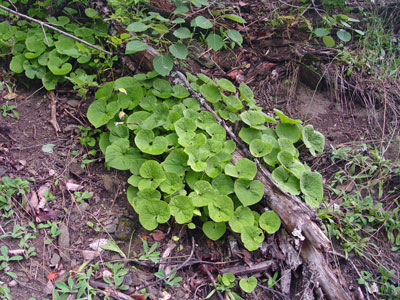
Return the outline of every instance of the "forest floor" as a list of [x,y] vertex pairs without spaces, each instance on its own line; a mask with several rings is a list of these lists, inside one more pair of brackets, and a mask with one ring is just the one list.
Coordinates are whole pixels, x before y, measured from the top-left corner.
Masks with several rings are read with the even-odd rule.
[[[113,285],[102,280],[105,271],[114,267],[129,288],[113,298],[146,299],[139,291],[146,289],[144,293],[150,299],[204,299],[212,290],[210,278],[203,266],[195,261],[204,261],[213,277],[220,271],[242,274],[245,267],[251,270],[246,274],[258,277],[259,285],[253,293],[247,295],[236,288],[232,288],[245,299],[327,299],[324,295],[305,296],[295,281],[304,282],[304,270],[300,267],[292,272],[289,295],[282,291],[283,285],[282,262],[287,258],[281,253],[272,253],[277,246],[273,236],[268,237],[259,251],[246,251],[234,235],[228,235],[223,239],[213,243],[200,232],[190,232],[177,224],[163,224],[150,233],[141,227],[135,213],[126,199],[126,173],[106,170],[100,150],[94,158],[87,154],[87,148],[81,145],[82,130],[78,126],[88,127],[86,112],[95,95],[90,93],[85,101],[67,86],[55,91],[55,100],[48,94],[33,88],[23,88],[22,77],[12,77],[4,64],[0,70],[0,82],[16,82],[17,88],[10,91],[3,84],[1,104],[15,105],[20,118],[13,118],[11,114],[0,116],[0,177],[21,178],[29,181],[29,191],[26,195],[30,203],[36,202],[41,212],[34,217],[26,199],[14,203],[12,218],[0,217],[0,245],[16,251],[7,255],[22,255],[25,259],[7,264],[3,271],[17,276],[0,275],[0,282],[6,283],[14,300],[51,298],[55,281],[71,271],[79,273],[88,264],[92,265],[91,286],[113,295]],[[393,251],[394,245],[390,240],[385,229],[388,222],[395,222],[394,234],[398,233],[399,215],[391,215],[375,233],[365,231],[361,237],[372,237],[360,254],[348,247],[348,254],[341,246],[344,242],[362,244],[364,240],[342,241],[329,228],[333,223],[339,224],[336,229],[342,233],[352,221],[347,219],[341,224],[340,214],[327,213],[328,207],[346,202],[345,197],[333,194],[331,189],[342,189],[347,193],[357,190],[358,185],[351,181],[355,176],[344,177],[341,182],[336,175],[347,171],[357,153],[367,158],[373,146],[387,140],[380,126],[386,117],[383,105],[373,110],[360,100],[340,97],[327,78],[316,84],[314,76],[303,69],[304,62],[295,54],[300,52],[302,57],[314,47],[307,41],[308,35],[282,19],[282,27],[273,29],[261,21],[272,15],[272,9],[262,1],[238,1],[248,25],[244,47],[228,50],[211,57],[216,66],[207,69],[192,61],[184,67],[193,73],[201,72],[211,77],[224,77],[235,80],[240,76],[255,92],[255,98],[266,112],[278,108],[294,118],[306,121],[326,137],[325,153],[315,158],[309,157],[307,163],[322,174],[326,187],[324,204],[318,212],[332,241],[332,251],[326,254],[326,258],[342,285],[353,299],[386,299],[377,290],[383,282],[380,267],[395,271],[391,276],[393,288],[400,285],[400,263],[399,250]],[[396,211],[398,194],[389,193],[399,182],[398,160],[399,142],[392,138],[392,143],[385,155],[392,160],[390,164],[391,172],[382,184],[383,196],[371,195],[375,204],[382,203],[382,211]],[[194,258],[176,274],[183,279],[177,286],[160,281],[153,275],[163,264],[151,263],[150,258],[174,258],[176,267],[182,265],[188,256]],[[355,152],[347,152],[347,159],[333,160],[334,151],[348,147]],[[110,251],[99,249],[98,244],[111,239],[119,246]],[[251,271],[253,267],[268,259],[274,259],[274,264],[265,269]],[[276,4],[274,12],[289,16],[289,8]],[[360,211],[352,215],[357,223],[359,215],[368,217],[368,211]],[[158,246],[152,253],[144,243]],[[332,61],[319,61],[322,65],[331,67]],[[361,281],[369,272],[374,279]],[[372,147],[358,152],[363,144]],[[350,210],[349,206],[343,206],[343,214]],[[118,249],[129,255],[123,258]],[[92,299],[99,299],[105,295],[99,294]],[[377,167],[390,168],[388,163]],[[45,208],[41,206],[43,201],[48,202]],[[216,292],[210,299],[218,299]],[[365,220],[365,227],[372,226]],[[57,131],[54,121],[60,126]]]

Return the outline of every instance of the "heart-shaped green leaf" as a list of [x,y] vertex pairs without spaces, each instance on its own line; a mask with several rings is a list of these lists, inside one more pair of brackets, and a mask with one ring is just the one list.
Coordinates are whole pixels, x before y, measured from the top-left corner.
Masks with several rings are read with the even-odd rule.
[[163,153],[167,150],[168,146],[168,142],[166,138],[163,136],[159,136],[155,137],[153,132],[152,130],[142,129],[137,134],[135,138],[135,143],[137,146],[142,152],[154,155],[159,155]]
[[271,143],[264,141],[260,139],[255,139],[251,141],[249,149],[250,149],[251,154],[255,157],[262,157],[266,155],[272,151],[273,147],[273,146]]
[[169,220],[170,216],[169,206],[166,202],[158,200],[148,200],[144,201],[139,201],[136,206],[135,210],[139,213],[139,220],[142,226],[149,231],[153,230],[157,228],[158,224],[165,223]]
[[272,234],[276,232],[280,228],[281,224],[281,222],[279,216],[273,211],[267,211],[262,214],[259,219],[259,226],[269,234]]
[[322,177],[320,173],[308,171],[303,173],[300,179],[300,186],[301,190],[306,197],[305,199],[308,204],[313,208],[317,208],[321,202],[323,197],[323,188]]
[[216,81],[219,87],[223,90],[230,91],[228,92],[236,93],[236,87],[234,86],[232,82],[224,78],[220,78],[222,79],[217,79]]
[[140,168],[139,173],[142,178],[147,179],[139,183],[139,190],[145,189],[146,188],[150,188],[154,189],[158,187],[161,182],[165,180],[165,173],[163,169],[159,163],[157,161],[153,160],[147,160],[142,164]]
[[183,188],[183,183],[181,177],[174,173],[166,173],[166,177],[164,181],[161,182],[160,187],[161,191],[167,194],[168,195],[170,195],[178,191],[178,190]]
[[47,65],[50,71],[55,75],[65,75],[69,73],[72,69],[72,65],[69,63],[63,63],[63,60],[58,57],[51,57],[48,62]]
[[246,111],[241,113],[240,116],[243,122],[255,129],[263,130],[267,128],[264,124],[266,122],[272,123],[276,123],[276,120],[271,117],[260,111],[252,110],[248,110]]
[[179,176],[183,176],[188,168],[187,162],[188,158],[188,155],[181,149],[176,149],[171,152],[168,155],[165,160],[161,164],[165,171],[170,173],[174,173],[178,175]]
[[281,166],[277,168],[271,173],[272,177],[278,185],[282,190],[289,193],[293,195],[298,195],[300,192],[300,183],[298,179],[294,176],[289,173],[283,166]]
[[242,127],[239,133],[239,136],[245,143],[250,144],[253,140],[257,139],[261,139],[262,134],[260,130],[254,129],[255,128]]
[[281,121],[281,123],[297,124],[301,124],[302,122],[303,121],[299,120],[292,119],[288,117],[281,111],[277,109],[273,109],[274,111]]
[[243,100],[248,104],[255,104],[254,95],[250,87],[248,87],[243,81],[239,86],[239,90],[241,99]]
[[224,44],[224,42],[221,36],[217,34],[214,33],[210,33],[207,38],[206,40],[208,47],[216,51],[220,50],[223,46]]
[[257,168],[255,163],[246,158],[240,158],[236,163],[236,165],[231,164],[227,164],[225,167],[225,174],[236,178],[241,178],[251,180],[254,178],[257,172]]
[[257,250],[264,239],[264,235],[261,229],[255,226],[246,226],[242,228],[241,235],[241,239],[244,245],[247,250],[252,251]]
[[191,198],[184,196],[179,195],[172,198],[169,204],[170,211],[172,216],[174,216],[177,223],[179,224],[183,224],[188,223],[192,220],[194,207]]
[[212,180],[212,186],[222,194],[228,195],[234,192],[234,184],[231,178],[231,177],[228,176],[224,174],[220,174]]
[[299,129],[295,124],[285,123],[281,123],[276,126],[276,131],[277,135],[281,138],[285,138],[289,139],[292,143],[296,143],[299,140],[301,133]]
[[15,72],[16,73],[20,73],[24,71],[23,66],[24,61],[26,60],[24,55],[22,54],[20,55],[13,56],[13,58],[11,59],[9,67],[10,67],[11,71]]
[[202,229],[206,236],[210,239],[215,241],[222,237],[226,230],[226,224],[224,223],[217,223],[210,221],[206,221],[208,222],[203,223]]
[[173,32],[173,35],[178,38],[181,39],[191,38],[192,37],[192,33],[191,32],[188,28],[184,27],[180,27],[182,28],[179,28]]
[[234,187],[235,193],[240,201],[243,205],[244,206],[249,206],[254,204],[260,201],[262,198],[264,194],[264,186],[260,181],[256,180],[253,181],[245,179],[237,179],[235,182]]
[[239,285],[242,290],[247,293],[250,293],[256,288],[257,284],[257,279],[254,277],[252,276],[247,279],[249,280],[247,280],[244,278],[243,278],[239,281]]
[[208,101],[212,103],[216,103],[220,100],[222,96],[218,88],[212,82],[208,82],[210,83],[205,84],[200,87],[200,92],[204,98]]
[[125,49],[125,54],[131,54],[142,51],[146,50],[148,48],[148,44],[140,40],[134,40],[128,42]]
[[191,21],[191,26],[194,27],[199,27],[203,29],[209,29],[213,27],[213,25],[208,19],[203,16],[197,16],[196,18]]
[[102,99],[95,101],[90,105],[88,109],[87,116],[90,122],[97,128],[108,123],[118,112],[120,108],[117,102],[113,101],[114,102],[107,103],[107,100],[103,99]]
[[132,32],[141,32],[146,31],[149,27],[149,26],[141,22],[133,22],[127,26],[126,30]]
[[250,208],[241,206],[237,207],[231,220],[229,220],[229,224],[233,232],[241,233],[242,229],[246,226],[250,226],[254,225],[254,216]]
[[141,158],[140,153],[137,149],[132,148],[129,144],[129,141],[125,139],[120,139],[110,145],[106,149],[105,160],[108,166],[120,170],[129,170],[136,159]]
[[168,53],[167,55],[163,55],[157,56],[153,59],[153,66],[156,72],[157,72],[162,76],[167,76],[170,72],[172,70],[173,64],[173,59]]
[[350,41],[351,39],[351,34],[349,32],[342,29],[341,29],[337,31],[336,34],[341,41],[346,42]]
[[210,218],[214,221],[217,222],[225,222],[229,221],[232,217],[234,212],[234,207],[233,202],[230,197],[229,197],[225,195],[217,195],[213,200],[208,206]]
[[176,43],[169,46],[170,53],[175,57],[179,59],[186,59],[189,53],[186,46],[181,43]]
[[309,150],[312,155],[315,156],[317,152],[322,153],[324,149],[325,144],[325,140],[324,135],[317,131],[315,131],[312,125],[308,125],[304,127],[302,132],[303,134],[303,139],[304,143]]

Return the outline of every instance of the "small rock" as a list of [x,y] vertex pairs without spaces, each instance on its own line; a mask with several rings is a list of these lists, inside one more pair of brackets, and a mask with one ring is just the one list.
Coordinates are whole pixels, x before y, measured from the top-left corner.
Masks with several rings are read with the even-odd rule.
[[98,239],[94,241],[90,244],[89,243],[89,247],[95,251],[101,252],[104,249],[100,248],[100,246],[108,244],[108,240],[106,239]]
[[49,176],[51,176],[55,175],[56,172],[54,171],[56,170],[50,169],[49,169],[48,173],[49,171]]
[[70,261],[71,259],[70,254],[68,249],[70,248],[70,239],[69,230],[67,226],[63,223],[60,226],[59,230],[61,230],[61,232],[59,236],[58,237],[58,244],[60,248],[59,251],[60,251],[60,255],[63,260]]
[[17,281],[15,280],[11,280],[8,284],[9,287],[14,287],[18,285]]
[[85,202],[80,204],[79,203],[78,208],[79,212],[83,213],[87,211],[86,210],[89,208],[89,204]]
[[70,100],[69,101],[68,99],[67,104],[72,107],[77,107],[79,105],[80,101],[72,99]]
[[80,164],[76,163],[71,163],[69,168],[70,172],[71,172],[76,175],[80,176],[81,175],[85,172],[83,168],[82,168]]
[[98,256],[100,256],[100,252],[96,251],[88,250],[82,250],[82,255],[85,260],[91,260]]
[[134,229],[134,227],[135,223],[131,220],[125,217],[120,217],[119,219],[118,217],[117,227],[115,233],[115,237],[120,240],[129,240],[132,232]]
[[104,229],[104,230],[110,234],[115,233],[117,229],[117,224],[118,220],[116,218],[115,222],[112,222],[112,223],[105,226]]
[[108,192],[111,194],[113,194],[117,191],[118,185],[115,178],[114,178],[110,175],[109,174],[105,174],[103,177],[103,183],[106,190]]
[[38,174],[35,170],[31,169],[29,169],[28,172],[35,177],[39,175]]
[[1,177],[6,174],[7,171],[6,170],[4,167],[0,167],[0,177]]
[[50,261],[50,264],[54,266],[58,265],[60,261],[61,258],[60,257],[58,254],[54,253]]

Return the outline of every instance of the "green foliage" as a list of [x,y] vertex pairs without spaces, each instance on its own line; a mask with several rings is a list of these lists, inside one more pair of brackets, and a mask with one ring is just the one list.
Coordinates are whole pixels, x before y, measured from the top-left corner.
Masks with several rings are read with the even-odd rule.
[[[107,124],[110,135],[101,135],[106,164],[114,169],[130,171],[128,199],[138,214],[143,227],[151,231],[174,216],[176,223],[190,224],[194,217],[202,216],[204,233],[211,239],[218,240],[226,230],[226,222],[235,231],[241,234],[242,240],[247,249],[256,250],[264,238],[263,230],[274,233],[281,226],[278,217],[270,213],[263,214],[260,225],[256,222],[250,207],[259,202],[264,194],[264,185],[254,178],[257,172],[256,163],[246,158],[239,159],[235,164],[230,162],[236,145],[231,141],[226,141],[226,131],[209,112],[201,111],[199,103],[191,97],[184,86],[171,86],[168,81],[147,74],[146,76],[124,77],[104,85],[95,93],[96,101],[88,108],[88,118],[96,128]],[[300,139],[306,144],[312,154],[323,151],[324,137],[309,125],[302,127],[301,121],[290,119],[281,112],[276,110],[280,123],[275,118],[264,113],[255,105],[251,90],[243,84],[239,87],[240,97],[235,100],[244,108],[247,103],[253,110],[232,110],[232,102],[223,101],[226,94],[236,92],[236,87],[225,78],[214,82],[205,75],[191,76],[192,84],[211,102],[218,114],[230,110],[233,116],[250,126],[242,128],[240,135],[250,146],[251,152],[271,163],[272,168],[279,163],[271,175],[283,189],[293,194],[303,193],[306,202],[318,206],[322,199],[322,181],[320,175],[311,171],[298,160],[299,152],[294,143],[301,145]],[[127,124],[118,121],[121,115],[127,116]],[[265,127],[265,122],[276,125],[276,130]]]

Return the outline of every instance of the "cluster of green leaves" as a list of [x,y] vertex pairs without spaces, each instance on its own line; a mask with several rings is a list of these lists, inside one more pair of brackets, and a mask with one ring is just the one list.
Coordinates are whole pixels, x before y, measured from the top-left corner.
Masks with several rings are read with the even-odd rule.
[[[208,1],[174,1],[176,8],[173,13],[174,17],[170,18],[165,18],[156,12],[143,13],[132,15],[132,18],[128,20],[123,20],[127,26],[127,30],[135,34],[134,38],[124,32],[118,39],[114,38],[116,44],[127,41],[125,53],[130,54],[146,50],[149,42],[160,51],[160,41],[168,45],[168,53],[156,57],[153,62],[154,68],[160,75],[165,76],[172,70],[174,59],[182,60],[186,59],[189,54],[188,46],[194,37],[196,35],[203,39],[209,48],[218,51],[228,43],[231,43],[231,47],[237,45],[241,46],[243,39],[239,31],[226,27],[220,27],[218,32],[214,29],[214,25],[223,19],[228,20],[242,24],[247,23],[244,19],[237,15],[223,12],[217,10],[213,11],[213,21],[202,15],[194,17],[190,23],[185,20],[188,16],[189,8],[191,4],[199,8],[203,6],[209,5]],[[112,17],[117,19],[119,15],[118,8],[114,8],[116,11]],[[164,38],[165,35],[169,35],[169,39]],[[174,39],[174,42],[169,41]]]
[[[224,292],[228,300],[242,300],[244,299],[232,290],[236,285],[235,280],[235,275],[231,273],[225,273],[221,275],[218,275],[216,284],[216,288],[209,293],[205,299],[211,298],[213,294],[217,291]],[[256,287],[258,282],[255,277],[251,276],[251,277],[247,279],[243,278],[239,280],[239,285],[242,290],[247,293],[251,293]]]
[[[87,117],[96,128],[106,125],[108,130],[100,135],[99,145],[105,156],[106,166],[121,170],[129,170],[131,175],[127,181],[130,185],[127,192],[128,200],[138,214],[142,226],[151,231],[174,216],[176,222],[194,228],[193,217],[200,217],[204,233],[211,239],[216,240],[224,234],[227,222],[232,230],[241,234],[241,239],[248,250],[256,250],[264,239],[263,230],[270,234],[276,232],[280,225],[279,217],[271,210],[260,215],[249,207],[259,202],[264,194],[264,186],[260,181],[254,180],[257,170],[255,163],[245,157],[232,164],[231,159],[236,146],[234,142],[226,139],[226,132],[210,112],[201,110],[201,104],[195,99],[190,97],[190,92],[182,85],[173,85],[161,78],[154,71],[147,74],[139,74],[134,77],[124,77],[108,83],[99,88],[95,95],[96,101],[89,106]],[[221,117],[232,122],[242,121],[244,126],[238,135],[248,144],[253,155],[262,158],[273,169],[272,176],[284,190],[294,195],[303,193],[306,202],[316,207],[322,199],[322,177],[298,161],[299,152],[294,145],[301,139],[313,155],[323,150],[325,138],[310,125],[302,126],[300,121],[289,118],[276,109],[279,120],[264,113],[256,106],[251,89],[243,83],[239,86],[239,93],[231,82],[225,79],[214,81],[200,73],[198,77],[188,74],[193,89],[200,92]],[[265,126],[265,122],[277,125],[275,130]]]
[[[96,74],[88,75],[96,70],[99,70],[107,58],[105,54],[70,38],[34,23],[23,20],[12,22],[8,21],[4,21],[0,23],[0,42],[2,45],[2,54],[12,53],[13,56],[10,62],[10,69],[16,73],[24,73],[27,78],[32,79],[40,79],[47,90],[53,90],[59,82],[69,81],[73,83],[75,88],[79,89],[80,96],[84,96],[90,86],[97,86],[96,78]],[[65,16],[53,17],[47,17],[46,19],[49,24],[95,45],[97,38],[103,38],[108,37],[107,33],[108,29],[107,24],[98,16],[96,10],[87,8],[85,12],[90,21],[86,26],[71,22],[70,18]],[[69,8],[69,14],[77,14],[76,10]],[[36,15],[33,11],[31,15]],[[78,62],[79,67],[76,67]]]
[[336,35],[341,42],[349,42],[352,38],[351,30],[362,37],[365,33],[361,30],[354,28],[353,24],[361,21],[343,14],[336,14],[331,16],[326,14],[322,15],[322,20],[321,27],[316,28],[312,31],[315,36],[321,38],[326,47],[335,47],[335,41],[332,36],[332,32],[335,32]]

